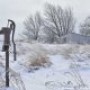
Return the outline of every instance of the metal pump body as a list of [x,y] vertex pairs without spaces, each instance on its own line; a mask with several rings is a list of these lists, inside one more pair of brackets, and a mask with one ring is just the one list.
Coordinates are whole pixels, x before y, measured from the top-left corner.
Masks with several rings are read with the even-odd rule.
[[6,87],[9,87],[9,53],[10,39],[10,35],[12,31],[12,40],[14,51],[13,49],[14,56],[14,60],[16,60],[16,45],[14,40],[15,28],[16,26],[13,20],[8,19],[8,26],[6,27],[2,27],[2,29],[0,31],[0,35],[4,35],[4,41],[3,45],[2,50],[3,51],[5,52],[6,60],[6,76],[5,74],[6,78]]
[[10,35],[12,30],[12,40],[14,51],[13,49],[14,56],[14,60],[16,60],[16,45],[14,39],[15,30],[16,26],[14,21],[9,19],[8,20],[8,26],[6,27],[2,27],[2,29],[0,31],[0,35],[2,35],[3,33],[4,37],[4,42],[3,46],[2,51],[6,51],[7,47],[9,47],[10,43]]
[[2,49],[2,51],[4,51],[8,50],[10,43],[10,37],[11,29],[7,27],[3,27],[0,32],[0,35],[2,35],[3,33],[4,37],[4,41]]

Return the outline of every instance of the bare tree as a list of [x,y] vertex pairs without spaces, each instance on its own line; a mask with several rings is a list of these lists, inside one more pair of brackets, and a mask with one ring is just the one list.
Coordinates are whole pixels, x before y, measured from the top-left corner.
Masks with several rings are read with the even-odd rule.
[[53,43],[55,39],[55,35],[53,31],[53,30],[52,26],[51,28],[47,26],[45,26],[44,29],[44,31],[47,36],[47,42],[52,43]]
[[75,22],[73,14],[71,9],[70,8],[63,10],[65,9],[63,9],[59,6],[57,6],[57,7],[51,4],[46,3],[45,10],[45,19],[44,28],[46,31],[44,32],[47,32],[48,29],[48,34],[49,32],[51,36],[51,34],[55,37],[56,36],[60,37],[69,33],[73,31],[74,30]]
[[63,20],[62,19],[63,26],[63,35],[70,33],[74,31],[75,23],[75,21],[72,10],[69,8],[67,9],[65,9],[64,12],[64,19],[62,16]]
[[25,36],[29,38],[27,39],[33,38],[31,39],[37,40],[39,35],[40,35],[39,32],[42,28],[42,32],[44,33],[45,36],[45,33],[48,38],[49,41],[50,39],[50,43],[53,43],[55,39],[56,41],[56,37],[60,37],[69,33],[73,31],[74,29],[75,24],[74,19],[74,17],[71,9],[70,8],[66,9],[63,9],[59,6],[57,6],[57,7],[51,4],[46,3],[44,14],[45,17],[42,18],[40,14],[41,13],[37,13],[33,16],[28,17],[24,22],[25,29],[26,31],[25,30],[24,35],[27,35]]
[[83,35],[90,36],[90,16],[89,16],[83,21],[85,22],[81,23],[80,28],[80,33]]
[[24,22],[25,30],[27,31],[24,31],[24,35],[29,39],[31,38],[32,39],[37,40],[39,36],[39,31],[41,30],[42,26],[42,18],[39,12],[38,12],[33,16],[31,16],[27,18]]

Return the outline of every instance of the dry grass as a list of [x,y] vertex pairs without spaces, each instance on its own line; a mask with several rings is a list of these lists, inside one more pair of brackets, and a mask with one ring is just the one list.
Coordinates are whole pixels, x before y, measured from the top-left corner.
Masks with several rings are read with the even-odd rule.
[[42,67],[47,67],[51,66],[52,63],[50,62],[48,57],[46,55],[42,54],[38,54],[30,56],[28,60],[25,64],[26,67],[29,68],[30,72],[32,70],[36,70]]
[[[66,59],[71,59],[71,55],[74,54],[87,53],[89,58],[90,56],[90,45],[85,45],[71,44],[41,44],[37,43],[35,44],[23,43],[23,44],[21,43],[16,44],[18,45],[17,52],[18,57],[22,58],[21,64],[23,64],[25,66],[29,68],[34,67],[45,67],[45,65],[47,65],[48,61],[50,64],[49,58],[48,60],[47,54],[48,56],[51,55],[61,55]],[[24,55],[25,57],[25,58],[23,57]]]
[[44,56],[38,56],[36,59],[32,60],[30,65],[33,66],[43,66],[43,68],[46,64],[50,64],[49,63],[48,57]]

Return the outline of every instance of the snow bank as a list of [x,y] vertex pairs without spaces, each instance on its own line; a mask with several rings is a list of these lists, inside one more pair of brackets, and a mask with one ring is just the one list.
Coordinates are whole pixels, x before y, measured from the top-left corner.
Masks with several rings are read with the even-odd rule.
[[[23,86],[25,85],[26,90],[62,90],[90,90],[90,79],[88,78],[90,75],[90,46],[88,45],[81,45],[65,44],[61,45],[57,44],[53,45],[47,44],[38,44],[40,43],[35,44],[31,44],[23,42],[17,42],[17,61],[15,62],[12,57],[13,57],[12,48],[10,48],[10,68],[17,73],[19,73],[13,78],[17,79],[18,81],[20,77],[22,79],[22,82],[18,82],[21,83],[23,82]],[[28,72],[30,68],[28,68],[28,66],[32,66],[32,67],[40,65],[41,67],[38,68],[40,69],[32,70],[32,72]],[[0,51],[1,54],[0,59],[0,63],[1,61],[4,65],[4,53],[3,55]],[[50,63],[50,66],[46,68],[46,67],[43,66],[46,63]],[[0,67],[0,70],[1,74],[4,69],[4,67]],[[19,75],[21,76],[17,78],[15,78],[15,77]],[[15,75],[15,73],[13,72],[14,74],[12,75]],[[15,83],[17,82],[12,82]],[[17,85],[16,83],[15,85]],[[17,84],[19,85],[21,84]],[[16,88],[15,90],[17,90]],[[21,88],[20,90],[22,90]]]

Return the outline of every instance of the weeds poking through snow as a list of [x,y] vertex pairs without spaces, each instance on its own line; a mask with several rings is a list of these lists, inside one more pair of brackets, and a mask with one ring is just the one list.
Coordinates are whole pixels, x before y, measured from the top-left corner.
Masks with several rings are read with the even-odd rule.
[[39,54],[31,56],[30,57],[25,64],[25,67],[27,67],[29,71],[30,72],[34,70],[37,70],[41,68],[42,67],[46,67],[44,68],[51,66],[52,63],[50,62],[48,57],[46,55],[42,54]]

